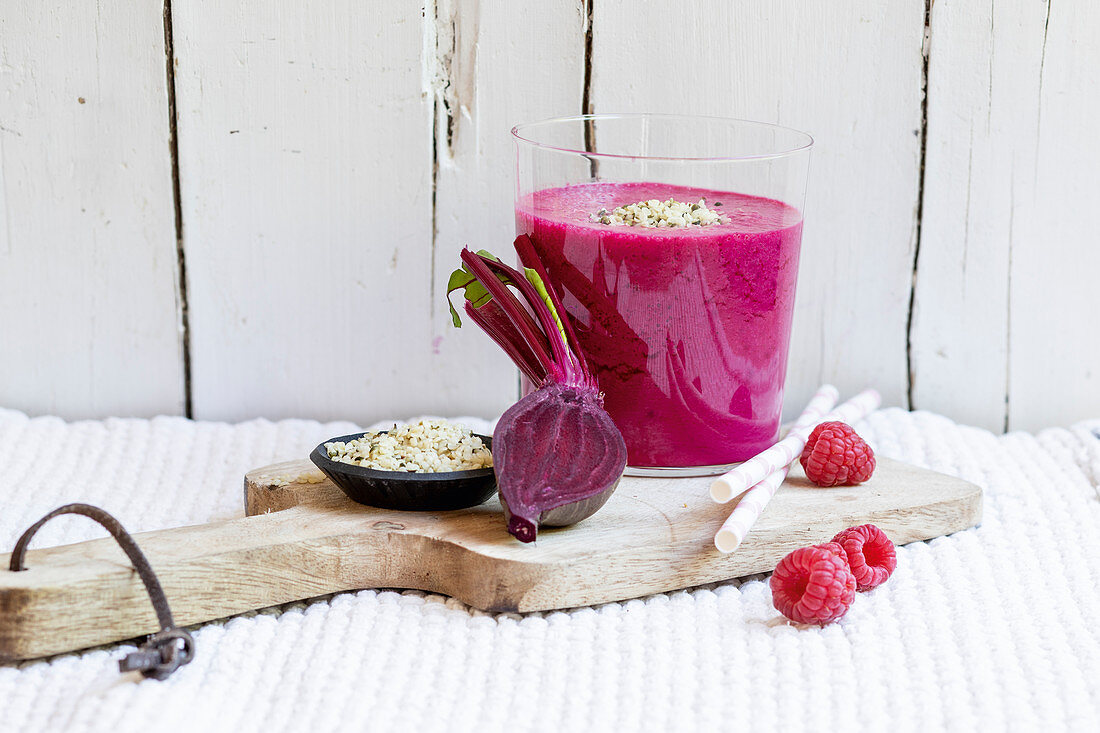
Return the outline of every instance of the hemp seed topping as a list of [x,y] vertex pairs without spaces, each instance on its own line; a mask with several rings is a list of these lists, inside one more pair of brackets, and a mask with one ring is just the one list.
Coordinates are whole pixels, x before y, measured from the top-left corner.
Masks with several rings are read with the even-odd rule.
[[325,442],[325,448],[331,460],[376,470],[401,472],[430,473],[470,470],[492,467],[492,455],[481,439],[464,426],[437,420],[422,420],[413,425],[397,426],[386,432],[368,432],[361,437],[347,442]]
[[610,211],[603,207],[589,217],[592,221],[606,225],[621,225],[651,227],[676,227],[701,226],[729,223],[729,218],[707,207],[705,198],[701,198],[697,203],[687,203],[670,198],[664,202],[654,199],[617,207]]

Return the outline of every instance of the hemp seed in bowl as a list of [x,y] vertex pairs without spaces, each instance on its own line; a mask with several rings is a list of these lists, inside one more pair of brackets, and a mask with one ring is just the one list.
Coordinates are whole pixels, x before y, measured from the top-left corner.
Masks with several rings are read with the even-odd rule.
[[338,437],[317,446],[310,455],[311,461],[353,501],[375,507],[408,511],[436,511],[469,508],[485,502],[495,493],[496,483],[491,454],[491,437],[474,434],[465,427],[437,420],[425,420],[413,425],[396,427],[388,431],[374,431]]
[[413,425],[396,426],[390,431],[368,432],[361,437],[347,442],[335,441],[324,444],[329,458],[334,461],[381,471],[420,473],[433,473],[472,470],[492,467],[492,455],[480,437],[464,426],[437,420],[422,420]]

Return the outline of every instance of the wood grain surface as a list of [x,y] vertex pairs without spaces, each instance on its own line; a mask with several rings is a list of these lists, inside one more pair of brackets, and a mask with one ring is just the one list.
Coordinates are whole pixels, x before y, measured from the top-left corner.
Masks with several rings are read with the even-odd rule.
[[[603,510],[575,527],[542,531],[533,546],[520,543],[507,535],[497,500],[473,509],[453,512],[398,512],[353,504],[331,482],[278,484],[314,469],[306,460],[284,463],[251,472],[244,481],[247,518],[135,535],[162,582],[178,624],[191,625],[251,610],[341,591],[377,587],[411,588],[447,594],[481,610],[526,612],[580,606],[624,599],[769,571],[784,554],[798,547],[824,541],[843,528],[869,521],[881,526],[897,544],[921,540],[965,529],[981,521],[982,489],[956,478],[881,458],[874,479],[859,487],[816,488],[794,471],[737,552],[724,556],[713,547],[713,536],[734,505],[715,505],[707,496],[708,479],[626,478]],[[138,636],[156,630],[156,619],[140,580],[112,539],[106,539],[28,552],[26,572],[0,571],[0,660],[32,658]]]
[[[196,417],[216,419],[293,416],[370,422],[414,413],[494,415],[517,396],[515,373],[480,334],[451,331],[440,289],[461,244],[506,250],[511,232],[512,149],[507,130],[520,121],[583,112],[668,111],[746,117],[802,128],[816,136],[787,393],[788,418],[824,380],[851,392],[873,383],[888,404],[927,409],[989,429],[1036,429],[1095,416],[1100,408],[1100,340],[1090,338],[1092,281],[1100,265],[1088,212],[1100,193],[1100,137],[1093,133],[1100,93],[1087,71],[1100,61],[1100,5],[1090,0],[1001,0],[995,3],[762,0],[681,0],[672,14],[657,0],[547,0],[537,6],[503,0],[430,0],[424,3],[360,3],[332,0],[277,9],[256,0],[228,4],[175,0],[131,10],[118,2],[67,8],[55,2],[12,0],[0,36],[0,393],[0,406],[69,418],[183,413],[189,397]],[[166,58],[165,9],[171,10],[172,59]],[[179,213],[184,257],[177,257],[174,215]],[[179,145],[175,162],[169,143],[173,122]]]
[[178,303],[178,288],[162,3],[63,3],[16,0],[0,6],[0,407],[78,418],[108,415],[150,416],[183,412],[185,388]]
[[927,145],[922,231],[911,338],[914,404],[990,430],[1035,429],[1093,417],[1100,411],[1100,339],[1079,337],[1092,330],[1090,292],[1100,266],[1100,249],[1077,244],[1096,239],[1087,213],[1100,197],[1100,144],[1096,144],[1095,119],[1100,110],[1100,89],[1083,70],[1100,60],[1100,4],[1083,0],[1057,2],[1010,0],[982,5],[938,1],[931,6]]
[[[517,373],[509,360],[502,357],[487,336],[471,324],[459,331],[453,328],[444,297],[449,274],[458,266],[460,248],[485,249],[511,260],[515,226],[512,212],[516,173],[511,128],[521,122],[580,112],[585,74],[584,39],[585,14],[577,0],[540,0],[537,6],[503,0],[438,0],[432,32],[435,54],[426,58],[435,106],[435,205],[431,307],[433,374],[438,393],[447,401],[447,415],[482,415],[503,413],[518,397]],[[530,23],[532,13],[540,19]]]
[[833,383],[847,394],[874,384],[887,405],[907,404],[906,330],[916,237],[919,190],[923,3],[917,2],[870,3],[856,0],[809,4],[801,0],[695,0],[677,5],[677,15],[688,22],[639,22],[661,12],[660,3],[605,0],[594,4],[591,96],[595,112],[644,111],[729,116],[780,124],[809,132],[814,138],[787,384],[785,417],[793,419],[821,383]]
[[175,36],[181,202],[190,293],[191,383],[195,418],[230,419],[245,415],[374,421],[386,415],[430,412],[447,401],[443,392],[412,387],[438,383],[443,369],[432,353],[432,98],[425,92],[422,62],[425,40],[420,5],[324,0],[311,4],[277,6],[253,0],[228,5],[178,0],[172,5]]

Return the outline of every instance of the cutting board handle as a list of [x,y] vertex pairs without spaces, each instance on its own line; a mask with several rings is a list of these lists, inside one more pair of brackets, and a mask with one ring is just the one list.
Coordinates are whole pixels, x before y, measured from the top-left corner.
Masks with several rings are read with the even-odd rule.
[[[126,549],[138,570],[122,559],[114,541],[108,538],[27,552],[26,547],[37,528],[70,507],[54,511],[25,534],[11,555],[0,558],[1,567],[26,569],[0,571],[0,661],[29,659],[137,637],[177,624],[188,626],[253,610],[347,590],[374,587],[405,587],[448,592],[429,580],[421,582],[404,571],[423,537],[401,537],[402,524],[365,521],[361,514],[304,505],[260,516],[136,534],[132,539],[137,556]],[[160,601],[151,605],[142,574],[143,563],[160,578]]]
[[25,557],[28,546],[39,530],[49,521],[59,516],[73,514],[88,517],[105,528],[127,555],[145,587],[161,627],[160,631],[150,637],[138,651],[127,655],[119,664],[121,672],[137,671],[147,677],[163,680],[180,667],[189,663],[194,658],[194,641],[189,632],[175,626],[171,610],[159,580],[139,546],[116,518],[101,508],[81,503],[72,503],[53,510],[35,523],[22,534],[10,556],[9,572],[26,572]]

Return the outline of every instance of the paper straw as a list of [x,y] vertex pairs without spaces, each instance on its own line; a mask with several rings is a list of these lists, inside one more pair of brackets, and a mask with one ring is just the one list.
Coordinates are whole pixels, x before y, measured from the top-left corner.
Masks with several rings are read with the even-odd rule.
[[[719,552],[730,553],[737,549],[780,487],[788,474],[793,461],[771,473],[746,492],[714,538],[714,543]],[[819,422],[827,421],[811,415],[809,405],[792,428],[792,432],[808,426],[812,429]],[[877,404],[878,399],[872,399],[868,404],[873,405],[868,411],[872,411]],[[852,400],[836,412],[840,412],[856,400]]]
[[[778,469],[791,463],[800,455],[814,425],[805,425],[792,430],[784,439],[715,480],[711,485],[710,491],[712,499],[718,503],[726,503],[756,484]],[[817,422],[842,421],[850,424],[857,421],[876,409],[882,401],[879,393],[873,389],[868,389],[832,411]]]
[[[734,511],[724,524],[714,538],[715,546],[724,553],[732,552],[737,547],[768,501],[782,483],[789,470],[789,465],[774,471],[754,486],[742,497]],[[792,431],[818,422],[826,412],[834,408],[839,398],[838,390],[831,385],[823,385],[818,390],[792,426]]]
[[787,476],[791,466],[787,466],[770,474],[750,489],[738,502],[732,513],[715,536],[714,541],[715,546],[720,552],[729,553],[737,549],[753,525]]

